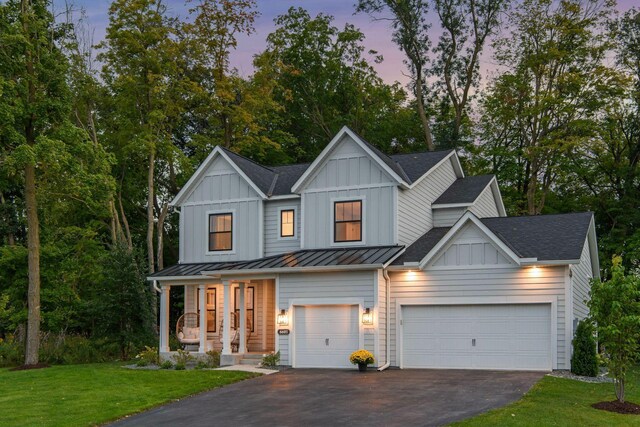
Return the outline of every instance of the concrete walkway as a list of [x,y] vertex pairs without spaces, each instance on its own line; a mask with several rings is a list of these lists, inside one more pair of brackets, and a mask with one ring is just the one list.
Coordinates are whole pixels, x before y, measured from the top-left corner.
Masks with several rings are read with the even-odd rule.
[[371,371],[360,373],[355,370],[331,370],[289,369],[274,375],[263,376],[210,391],[139,414],[117,422],[118,426],[267,426],[325,426],[442,425],[474,416],[517,400],[545,374],[540,372],[473,371],[451,370],[387,370],[383,372]]
[[262,368],[252,365],[243,365],[239,364],[237,365],[233,365],[220,368],[212,369],[214,370],[237,371],[256,373],[267,375],[273,374],[279,372],[276,370]]

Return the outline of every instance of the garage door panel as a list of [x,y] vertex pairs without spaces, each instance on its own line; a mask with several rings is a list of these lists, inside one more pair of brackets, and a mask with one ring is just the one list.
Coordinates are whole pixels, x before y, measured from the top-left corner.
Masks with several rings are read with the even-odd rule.
[[315,367],[346,368],[351,367],[348,357],[359,345],[359,312],[356,305],[320,305],[318,306],[300,306],[295,308],[295,322],[294,326],[295,342],[295,367]]
[[403,306],[402,352],[403,367],[421,368],[518,369],[532,369],[545,370],[551,368],[551,304],[511,304],[507,305],[454,305],[432,306]]

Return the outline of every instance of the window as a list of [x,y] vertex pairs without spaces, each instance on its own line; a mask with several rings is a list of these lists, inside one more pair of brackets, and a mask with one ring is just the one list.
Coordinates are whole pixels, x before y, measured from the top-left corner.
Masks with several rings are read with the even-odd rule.
[[225,213],[221,214],[209,214],[209,251],[227,251],[232,250],[233,242],[232,230],[233,216],[231,213]]
[[280,229],[280,237],[294,237],[295,233],[295,210],[290,209],[280,211],[281,218]]
[[[254,303],[254,287],[250,286],[245,288],[245,302],[248,326],[250,326],[251,331],[254,332],[255,330]],[[234,297],[234,306],[235,318],[237,319],[238,323],[237,325],[233,325],[237,328],[239,327],[239,312],[239,295],[240,288],[236,286]]]
[[339,242],[362,241],[362,201],[358,200],[359,201],[353,201],[335,202],[334,209],[334,241]]
[[[206,301],[207,323],[207,332],[216,332],[216,288],[212,289],[208,289],[206,292]],[[199,292],[196,291],[196,303],[198,315],[199,316],[200,311]]]

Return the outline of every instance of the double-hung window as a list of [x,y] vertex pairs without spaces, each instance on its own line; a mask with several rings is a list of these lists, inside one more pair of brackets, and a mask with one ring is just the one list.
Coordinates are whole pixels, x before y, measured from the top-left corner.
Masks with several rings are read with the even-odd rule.
[[280,211],[280,237],[284,238],[289,237],[295,237],[295,209],[284,209]]
[[232,228],[233,224],[233,213],[221,213],[219,214],[209,214],[209,251],[231,251],[233,248],[233,232]]
[[353,201],[342,201],[334,203],[334,242],[351,242],[362,241],[362,200],[355,200]]

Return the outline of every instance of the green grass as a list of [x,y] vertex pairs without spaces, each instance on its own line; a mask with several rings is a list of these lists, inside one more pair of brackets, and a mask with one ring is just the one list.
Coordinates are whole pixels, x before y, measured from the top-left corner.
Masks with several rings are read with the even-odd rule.
[[0,425],[5,426],[51,425],[60,426],[75,426],[100,424],[120,418],[128,414],[139,412],[172,400],[256,376],[245,372],[196,370],[186,371],[160,370],[154,371],[125,369],[119,364],[93,364],[84,365],[56,366],[44,369],[11,372],[6,369],[0,370]]
[[[576,381],[545,376],[520,400],[503,408],[497,409],[453,425],[458,426],[485,426],[489,425],[512,426],[640,426],[640,416],[634,415],[622,415],[594,409],[591,404],[603,401],[610,401],[615,400],[613,385],[609,383],[605,384],[590,384]],[[632,402],[640,404],[640,368],[636,368],[627,379],[626,400]]]

